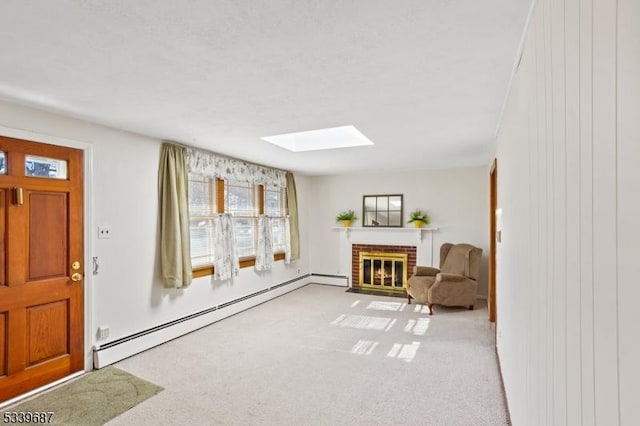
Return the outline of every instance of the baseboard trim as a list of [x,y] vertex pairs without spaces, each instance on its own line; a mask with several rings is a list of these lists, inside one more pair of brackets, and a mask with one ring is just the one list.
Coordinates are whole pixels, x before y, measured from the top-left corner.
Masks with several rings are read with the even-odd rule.
[[[498,370],[499,372],[500,382],[502,390],[503,400],[505,405],[507,417],[508,426],[512,425],[511,419],[511,415],[509,406],[509,402],[506,391],[502,369],[500,356],[497,344],[494,347],[495,351]],[[497,324],[494,325],[497,326]]]
[[312,273],[310,276],[310,282],[320,284],[337,286],[342,287],[349,287],[349,278],[344,275],[332,275],[328,274]]
[[309,273],[285,282],[280,283],[251,294],[242,297],[158,326],[94,347],[94,368],[99,369],[199,329],[297,289],[306,286],[311,282]]

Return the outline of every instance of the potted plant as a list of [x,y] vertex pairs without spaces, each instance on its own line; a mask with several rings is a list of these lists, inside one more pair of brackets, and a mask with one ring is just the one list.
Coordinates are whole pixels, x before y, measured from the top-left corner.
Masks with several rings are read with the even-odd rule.
[[357,220],[357,216],[356,216],[354,211],[352,210],[349,210],[341,212],[336,216],[336,221],[338,222],[342,222],[344,227],[350,227],[352,221]]
[[408,221],[408,223],[412,223],[413,222],[416,228],[420,228],[424,224],[428,224],[429,222],[429,218],[427,214],[421,210],[419,209],[415,209],[415,210],[411,212],[410,217]]

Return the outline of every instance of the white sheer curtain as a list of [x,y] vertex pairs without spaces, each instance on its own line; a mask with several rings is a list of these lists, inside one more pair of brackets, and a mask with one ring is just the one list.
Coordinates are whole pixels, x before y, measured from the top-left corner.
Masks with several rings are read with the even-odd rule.
[[273,242],[271,218],[266,215],[260,215],[258,218],[258,241],[256,253],[255,266],[255,271],[263,271],[270,270],[274,262],[273,253]]
[[214,258],[214,278],[220,280],[231,280],[239,273],[239,260],[235,245],[235,229],[233,219],[231,214],[220,214],[214,218],[215,235],[214,236],[215,243]]

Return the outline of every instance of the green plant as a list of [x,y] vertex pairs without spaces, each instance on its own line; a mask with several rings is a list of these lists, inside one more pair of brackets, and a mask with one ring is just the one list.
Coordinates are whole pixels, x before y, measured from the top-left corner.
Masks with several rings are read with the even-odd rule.
[[336,216],[336,221],[353,221],[357,220],[357,216],[356,216],[354,211],[352,210],[349,210],[341,212]]
[[429,218],[427,214],[421,210],[420,209],[416,209],[410,213],[410,217],[408,223],[414,222],[416,221],[420,221],[426,224],[430,223],[429,222]]

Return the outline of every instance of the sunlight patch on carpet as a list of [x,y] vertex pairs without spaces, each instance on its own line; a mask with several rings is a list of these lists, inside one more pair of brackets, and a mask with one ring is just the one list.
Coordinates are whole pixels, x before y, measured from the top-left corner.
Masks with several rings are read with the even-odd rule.
[[385,311],[403,311],[406,304],[405,303],[393,302],[373,301],[369,303],[366,309]]
[[381,330],[389,331],[393,326],[397,320],[389,318],[355,315],[347,315],[343,314],[330,323],[333,325],[358,329]]
[[398,343],[394,344],[390,351],[388,352],[387,357],[392,358],[396,358],[403,361],[407,362],[411,362],[415,357],[420,346],[420,342],[414,342],[410,344],[402,344]]
[[362,355],[371,355],[377,346],[378,346],[379,342],[370,341],[366,340],[359,340],[353,347],[351,350],[351,354]]
[[425,335],[428,330],[430,322],[430,318],[420,318],[416,320],[413,319],[408,320],[407,324],[404,329],[405,332],[411,333],[415,335],[419,335],[421,336]]
[[429,312],[428,307],[424,305],[416,305],[414,309],[414,312],[419,313],[423,313],[428,314]]

